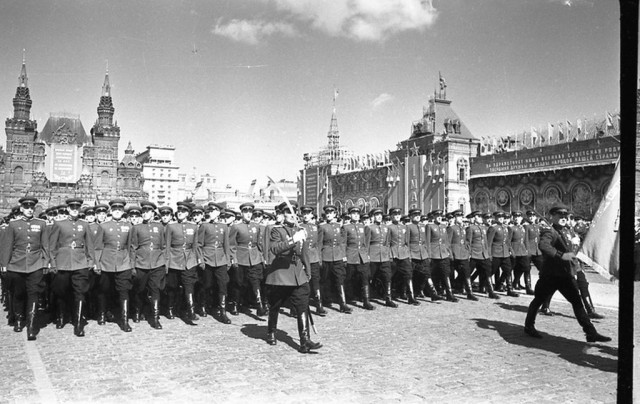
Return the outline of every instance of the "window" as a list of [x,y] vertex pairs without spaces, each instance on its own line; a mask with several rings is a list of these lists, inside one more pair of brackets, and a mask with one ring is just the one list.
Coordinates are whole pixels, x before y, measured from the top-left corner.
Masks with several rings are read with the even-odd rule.
[[23,183],[24,179],[23,168],[19,166],[14,169],[13,178],[13,182],[16,183]]
[[464,167],[462,167],[459,169],[459,173],[458,180],[460,182],[465,182],[465,171]]

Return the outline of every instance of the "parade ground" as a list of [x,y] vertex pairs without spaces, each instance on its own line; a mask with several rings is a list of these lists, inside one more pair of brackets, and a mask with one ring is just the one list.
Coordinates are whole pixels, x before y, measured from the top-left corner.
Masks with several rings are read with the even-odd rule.
[[[539,340],[524,335],[522,326],[531,296],[509,297],[502,293],[500,301],[481,297],[478,303],[461,298],[459,303],[422,301],[421,306],[411,306],[401,302],[396,310],[377,304],[373,313],[357,307],[351,315],[342,314],[332,308],[326,318],[315,317],[318,334],[312,334],[312,339],[325,345],[314,354],[303,355],[297,352],[298,337],[295,319],[284,314],[280,316],[277,346],[270,346],[265,343],[266,320],[247,314],[232,317],[233,325],[223,325],[210,316],[200,319],[194,327],[178,319],[168,320],[161,316],[164,330],[154,330],[146,323],[132,324],[133,332],[123,333],[114,322],[100,327],[92,320],[85,326],[85,338],[74,337],[71,324],[58,331],[52,323],[42,329],[36,342],[26,342],[26,332],[16,333],[3,323],[0,332],[2,363],[0,367],[0,403],[118,403],[241,402],[290,403],[307,402],[408,403],[613,403],[616,398],[618,337],[618,287],[589,272],[590,287],[596,309],[607,318],[593,321],[599,332],[614,339],[609,343],[587,343],[569,305],[557,293],[551,305],[554,316],[539,316],[536,325],[545,338]],[[635,320],[640,320],[636,309]]]

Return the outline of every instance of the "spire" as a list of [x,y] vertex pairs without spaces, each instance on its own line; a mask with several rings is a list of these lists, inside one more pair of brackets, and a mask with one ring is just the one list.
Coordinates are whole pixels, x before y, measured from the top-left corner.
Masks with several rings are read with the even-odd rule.
[[26,69],[26,51],[27,50],[23,49],[23,55],[22,66],[19,78],[19,87],[28,87],[28,81]]
[[129,140],[128,145],[125,151],[125,154],[132,154],[134,153],[134,149],[132,147],[131,140],[130,142]]
[[339,149],[339,135],[340,135],[337,122],[336,105],[336,100],[339,94],[338,89],[334,88],[333,104],[333,108],[331,120],[330,127],[329,131],[327,135],[328,139],[328,147],[330,151],[335,151]]
[[32,99],[31,101],[28,85],[28,79],[26,69],[26,62],[25,51],[23,48],[23,57],[21,69],[19,77],[19,81],[15,96],[13,99],[14,111],[14,119],[23,120],[29,120],[30,116],[30,111],[32,104]]
[[109,79],[108,60],[106,70],[105,77],[102,89],[102,95],[100,99],[99,105],[97,109],[98,115],[99,126],[109,127],[113,126],[113,117],[115,109],[114,109],[111,96],[111,88]]
[[108,61],[107,59],[106,66],[106,70],[104,83],[102,89],[102,96],[105,97],[110,97],[111,95],[110,93],[111,89],[109,79],[109,72]]

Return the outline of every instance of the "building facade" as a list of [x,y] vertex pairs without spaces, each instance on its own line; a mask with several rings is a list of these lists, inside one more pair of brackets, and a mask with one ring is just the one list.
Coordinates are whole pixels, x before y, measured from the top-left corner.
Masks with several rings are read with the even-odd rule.
[[168,205],[174,206],[180,199],[178,197],[179,167],[175,163],[175,147],[171,145],[159,145],[156,144],[147,146],[147,150],[135,156],[138,163],[142,164],[142,172],[145,179],[143,190],[149,195],[149,200],[159,206]]
[[105,77],[97,110],[98,118],[87,135],[78,115],[67,114],[51,114],[41,132],[37,132],[37,122],[30,117],[32,102],[29,91],[26,64],[23,60],[16,93],[13,99],[14,114],[5,120],[6,150],[0,152],[0,213],[6,214],[25,194],[39,198],[39,209],[63,203],[68,197],[81,197],[88,206],[115,198],[122,198],[132,203],[146,197],[143,187],[142,167],[132,162],[129,156],[134,151],[129,147],[122,162],[118,162],[118,145],[120,138],[120,129],[113,119],[115,110],[113,106],[108,70]]

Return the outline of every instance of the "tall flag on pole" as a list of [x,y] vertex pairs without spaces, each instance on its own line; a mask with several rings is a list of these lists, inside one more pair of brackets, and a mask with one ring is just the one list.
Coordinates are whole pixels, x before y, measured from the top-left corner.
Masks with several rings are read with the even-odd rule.
[[619,238],[620,194],[620,165],[618,160],[613,178],[605,195],[601,202],[589,228],[589,230],[580,249],[577,254],[578,259],[588,264],[602,276],[612,281],[619,278]]
[[581,135],[583,131],[582,126],[582,121],[581,119],[577,119],[576,125],[577,127],[577,134],[576,139],[579,140],[580,136]]
[[553,125],[549,123],[548,124],[548,132],[547,136],[549,145],[553,144],[552,143],[553,137]]
[[565,139],[564,130],[562,123],[563,122],[559,122],[558,125],[558,143],[563,140]]
[[531,128],[531,135],[532,145],[536,145],[538,140],[538,134],[535,127],[534,129],[533,125]]
[[572,123],[567,119],[566,121],[567,133],[567,141],[569,141],[573,140],[573,134],[572,136],[573,127]]

